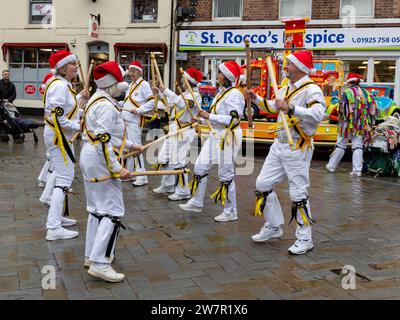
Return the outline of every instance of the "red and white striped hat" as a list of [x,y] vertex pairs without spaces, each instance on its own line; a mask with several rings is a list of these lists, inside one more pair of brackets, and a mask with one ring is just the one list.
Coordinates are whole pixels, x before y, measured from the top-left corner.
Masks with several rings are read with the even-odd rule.
[[124,71],[122,67],[118,63],[114,61],[109,61],[99,65],[94,69],[93,74],[96,85],[101,89],[108,88],[117,83],[117,89],[122,92],[125,92],[129,87],[128,83],[124,81]]
[[232,83],[237,81],[241,74],[242,73],[240,65],[234,61],[226,61],[228,62],[221,63],[219,66],[219,70],[223,73],[226,78],[232,82]]
[[347,83],[355,81],[362,81],[362,76],[360,74],[354,73],[349,73],[346,78],[346,81]]
[[43,81],[41,87],[42,90],[45,90],[47,82],[54,77],[54,75],[51,71],[50,73],[48,73],[44,76]]
[[183,76],[185,76],[192,84],[197,85],[202,80],[203,76],[202,72],[194,68],[190,68],[185,71]]
[[50,56],[49,61],[50,66],[52,70],[51,73],[55,74],[57,70],[71,62],[77,61],[77,57],[73,54],[70,52],[66,50],[61,50],[56,52],[55,52]]
[[141,72],[143,72],[143,67],[139,61],[135,61],[131,62],[128,68],[129,69],[136,69],[140,71]]
[[288,55],[287,58],[290,61],[301,71],[307,74],[309,74],[314,71],[313,70],[314,66],[313,63],[313,59],[311,51],[307,50],[300,50],[302,51],[297,51]]

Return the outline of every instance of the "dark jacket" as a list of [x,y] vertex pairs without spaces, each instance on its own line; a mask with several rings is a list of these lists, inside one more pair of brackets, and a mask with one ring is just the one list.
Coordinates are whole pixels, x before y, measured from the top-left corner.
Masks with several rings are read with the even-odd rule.
[[16,89],[14,84],[10,81],[7,82],[2,79],[0,81],[0,99],[7,99],[11,104],[16,98]]

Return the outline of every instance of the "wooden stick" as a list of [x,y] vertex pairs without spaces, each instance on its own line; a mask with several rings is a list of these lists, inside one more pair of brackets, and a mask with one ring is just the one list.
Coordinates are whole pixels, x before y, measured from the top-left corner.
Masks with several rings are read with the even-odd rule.
[[84,87],[85,83],[84,76],[82,68],[80,61],[81,60],[78,60],[78,64],[80,72],[80,79],[82,84],[82,88]]
[[[151,73],[152,85],[153,87],[157,87],[157,85],[155,75],[155,68],[153,59],[151,56],[151,66],[150,64],[151,69]],[[155,104],[154,108],[157,113],[158,111],[158,94],[156,94],[154,98],[155,100]]]
[[196,118],[195,117],[192,112],[187,100],[184,96],[182,90],[179,85],[178,81],[176,81],[176,87],[177,89],[179,94],[180,94],[184,101],[186,107],[190,114],[192,119]]
[[[246,89],[249,90],[251,89],[251,57],[250,46],[250,42],[247,38],[245,41],[246,55]],[[247,110],[246,108],[247,114],[248,124],[248,128],[251,129],[253,128],[252,115],[252,108],[251,97],[252,96],[248,95],[247,100]]]
[[[150,114],[144,114],[140,115],[143,116],[147,118],[152,118],[152,115]],[[131,112],[131,110],[130,109],[122,108],[119,110],[124,111]]]
[[71,138],[69,141],[70,145],[71,144],[78,138],[81,133],[80,131],[77,131]]
[[[158,82],[161,87],[164,87],[163,79],[162,79],[158,66],[155,54],[156,53],[152,52],[150,53],[151,59],[151,60],[153,63],[154,68],[156,72]],[[162,100],[165,105],[166,109],[166,112],[169,116],[170,112],[169,105],[167,100],[164,96],[162,99]]]
[[[92,71],[94,66],[94,61],[92,58],[88,71],[85,83],[83,90],[91,91],[91,86],[89,89],[89,83],[91,76]],[[77,131],[71,138],[68,142],[72,144],[78,138],[81,133],[80,131]],[[85,102],[85,104],[86,104],[88,100],[84,99],[86,98],[81,97],[79,108],[82,108]],[[80,121],[80,125],[82,124],[83,118],[82,116],[82,118]],[[83,75],[82,71],[81,69],[82,77]]]
[[[278,89],[278,88],[275,76],[275,70],[272,64],[271,56],[267,56],[266,59],[267,64],[268,68],[269,77],[270,77],[275,96],[275,99],[282,99],[282,97]],[[283,125],[285,129],[289,145],[293,148],[294,144],[290,131],[287,121],[286,117],[282,110],[281,111],[280,109],[279,114],[282,120]]]
[[[190,85],[187,78],[184,76],[184,72],[183,68],[181,68],[179,69],[182,76],[182,78],[186,87],[189,91],[198,110],[201,111],[202,111],[202,109],[198,102]],[[212,133],[215,135],[215,132],[209,120],[207,119],[205,119],[205,121],[211,132]]]
[[[168,175],[177,175],[182,174],[189,173],[192,171],[189,169],[181,169],[179,170],[175,170],[155,171],[133,172],[129,172],[130,176],[149,176]],[[92,183],[101,182],[117,178],[120,178],[120,174],[116,174],[115,177],[109,176],[104,176],[97,178],[92,178],[88,180]]]
[[[93,70],[94,64],[94,60],[92,59],[89,67],[86,79],[83,90],[84,90],[88,91],[89,89],[90,82],[91,76]],[[80,105],[79,107],[82,108],[84,104],[84,101],[85,103],[88,102],[84,100],[87,100],[85,99],[82,97],[81,96]]]
[[[193,123],[192,125],[168,134],[143,146],[143,151],[147,149],[151,146],[155,144],[159,143],[169,138],[178,134],[186,131],[192,128],[194,128],[198,126],[198,123]],[[127,159],[126,158],[139,155],[141,153],[138,151],[132,151],[123,155],[123,159]]]

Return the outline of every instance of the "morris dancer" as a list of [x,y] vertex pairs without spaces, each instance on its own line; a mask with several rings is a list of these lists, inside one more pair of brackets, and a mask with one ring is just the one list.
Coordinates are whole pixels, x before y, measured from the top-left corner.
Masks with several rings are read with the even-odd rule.
[[124,149],[141,151],[143,146],[134,144],[126,138],[126,128],[117,102],[113,99],[126,91],[129,86],[123,79],[123,69],[114,61],[109,61],[96,67],[93,72],[95,81],[98,88],[95,94],[91,97],[86,106],[83,118],[83,145],[80,157],[80,166],[83,174],[88,215],[85,251],[85,267],[89,267],[88,274],[112,282],[118,282],[124,280],[124,274],[118,273],[110,266],[114,256],[116,239],[121,225],[121,219],[124,215],[124,206],[121,180],[117,178],[99,183],[90,183],[89,179],[104,175],[110,175],[120,174],[122,178],[130,178],[129,171],[121,166],[120,162]]
[[[141,139],[142,129],[146,123],[144,114],[154,109],[154,96],[149,83],[142,78],[143,67],[138,61],[134,61],[129,66],[129,70],[128,72],[132,80],[132,82],[126,92],[124,108],[131,111],[122,110],[123,119],[127,125],[127,138],[135,144],[141,144]],[[127,164],[127,169],[130,171],[144,172],[145,170],[143,155],[142,154],[138,157],[128,159]],[[135,180],[132,184],[135,186],[142,186],[148,183],[148,179],[147,176],[137,176]]]
[[252,236],[254,242],[263,242],[273,238],[281,237],[283,233],[280,225],[284,223],[284,219],[281,207],[274,189],[275,185],[283,180],[286,175],[288,177],[290,198],[292,202],[292,216],[290,222],[294,219],[297,223],[296,235],[297,239],[293,245],[288,249],[291,254],[303,254],[313,249],[311,226],[312,220],[310,205],[308,198],[309,176],[309,169],[313,151],[313,136],[319,124],[323,119],[325,111],[325,101],[321,90],[308,76],[313,67],[312,52],[304,50],[295,52],[287,56],[287,63],[286,72],[290,82],[279,91],[285,99],[268,100],[262,99],[251,91],[247,91],[256,102],[258,106],[270,113],[276,113],[280,110],[287,114],[293,125],[290,131],[296,145],[293,151],[290,147],[284,130],[278,131],[277,137],[272,145],[256,182],[256,193],[257,197],[255,215],[264,215],[266,221],[259,233]]
[[372,127],[375,123],[376,106],[374,98],[369,91],[359,86],[363,76],[355,73],[349,73],[346,80],[349,88],[343,93],[338,112],[339,120],[339,131],[335,149],[331,155],[326,168],[329,172],[335,172],[337,167],[345,153],[349,141],[351,139],[353,156],[352,157],[352,171],[349,175],[356,176],[361,176],[363,164],[363,145],[371,140],[372,134]]
[[[183,133],[166,140],[162,146],[158,156],[158,160],[157,169],[163,168],[166,170],[177,170],[186,168],[187,160],[192,142],[196,135],[196,130],[193,128]],[[197,117],[198,111],[194,106],[194,101],[187,87],[183,95],[178,95],[167,88],[160,87],[161,91],[167,99],[169,104],[173,106],[170,118],[169,127],[169,132],[171,133],[191,125],[192,115]],[[152,191],[160,194],[165,193],[173,193],[167,197],[173,201],[188,199],[190,198],[190,192],[188,184],[188,174],[173,176],[162,176],[161,185],[157,188]],[[201,98],[197,86],[203,78],[203,74],[198,70],[194,68],[189,68],[184,75],[188,80],[195,94],[196,100],[201,106]]]
[[[76,220],[62,217],[62,213],[68,216],[68,194],[74,178],[74,164],[75,162],[73,145],[68,142],[76,131],[80,129],[79,123],[78,106],[78,101],[80,97],[76,97],[76,92],[72,89],[71,80],[77,77],[78,66],[76,56],[65,50],[61,50],[52,54],[49,60],[50,66],[54,71],[55,77],[48,81],[45,92],[43,97],[45,110],[45,117],[44,140],[50,154],[50,162],[56,175],[55,184],[47,219],[47,232],[46,239],[50,240],[69,239],[78,236],[78,232],[65,229],[63,226],[71,226],[76,224]],[[81,92],[82,96],[89,96],[89,92]]]
[[212,196],[216,202],[220,201],[224,208],[223,212],[214,218],[217,221],[224,222],[237,220],[236,192],[234,178],[235,160],[242,143],[242,131],[240,127],[240,120],[243,114],[245,103],[243,95],[236,87],[241,71],[240,65],[233,61],[228,61],[219,65],[220,72],[217,77],[221,90],[214,99],[209,113],[203,110],[199,112],[199,116],[204,119],[209,119],[214,129],[214,134],[210,132],[210,135],[203,146],[195,164],[193,179],[191,183],[191,190],[192,198],[185,204],[179,204],[183,210],[199,212],[202,210],[208,177],[208,173],[214,163],[218,163],[218,174],[220,182],[220,186]]

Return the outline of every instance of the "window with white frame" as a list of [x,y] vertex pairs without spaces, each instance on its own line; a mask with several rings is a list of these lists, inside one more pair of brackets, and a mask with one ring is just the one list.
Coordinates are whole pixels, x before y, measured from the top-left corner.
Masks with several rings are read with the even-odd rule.
[[[130,63],[136,60],[140,62],[143,67],[143,71],[142,75],[143,79],[147,81],[151,81],[151,61],[150,52],[146,49],[124,49],[119,52],[118,57],[118,61],[121,66],[126,70],[128,69]],[[163,77],[164,71],[164,57],[162,52],[155,52],[156,56],[157,64],[162,78]],[[129,83],[131,80],[129,76],[128,75],[126,79]]]
[[155,22],[157,21],[158,11],[158,0],[133,0],[132,15],[132,21],[135,22]]
[[52,0],[29,0],[30,12],[29,24],[51,24],[52,20],[52,15],[53,7]]
[[280,4],[279,13],[280,18],[296,18],[311,17],[311,9],[312,1],[310,0],[280,0]]
[[232,18],[241,19],[243,10],[243,1],[241,0],[213,0],[213,17],[216,18],[221,18],[225,19],[228,18]]
[[341,0],[341,17],[373,17],[374,15],[374,0]]
[[36,100],[41,99],[42,95],[40,88],[44,77],[50,70],[50,66],[48,61],[51,54],[56,51],[65,48],[11,48],[9,52],[9,64],[8,68],[10,71],[11,79],[16,86],[17,98],[21,99]]

